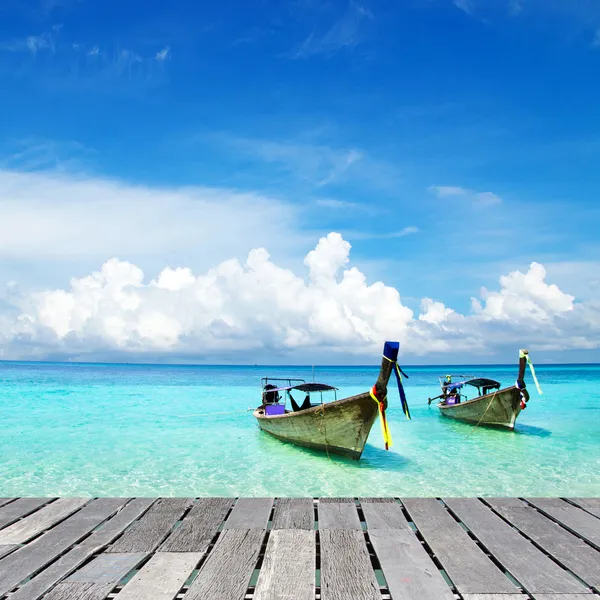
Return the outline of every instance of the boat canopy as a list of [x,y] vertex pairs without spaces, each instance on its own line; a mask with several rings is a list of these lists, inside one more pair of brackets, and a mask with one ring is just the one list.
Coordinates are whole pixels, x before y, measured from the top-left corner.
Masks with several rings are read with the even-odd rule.
[[478,388],[482,388],[499,389],[501,385],[499,382],[486,378],[477,378],[464,382],[466,385],[470,385]]
[[339,389],[337,388],[326,384],[311,382],[309,383],[303,383],[296,385],[269,389],[270,392],[288,391],[293,390],[298,390],[304,392],[316,392],[333,391]]

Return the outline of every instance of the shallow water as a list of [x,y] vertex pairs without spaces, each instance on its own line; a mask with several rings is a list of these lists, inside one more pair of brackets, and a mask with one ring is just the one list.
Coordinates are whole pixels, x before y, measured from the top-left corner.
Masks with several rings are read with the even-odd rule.
[[[435,405],[428,407],[427,398],[438,394],[437,377],[451,371],[497,379],[507,386],[514,382],[517,366],[407,367],[410,378],[405,384],[413,420],[405,420],[397,394],[390,384],[388,417],[395,445],[386,453],[379,424],[375,424],[360,462],[325,455],[281,442],[260,431],[248,409],[259,404],[260,379],[263,375],[312,378],[310,367],[189,367],[0,362],[1,401],[0,406],[0,496],[176,496],[400,496],[471,496],[476,495],[545,496],[600,496],[600,365],[540,366],[536,368],[545,395],[539,397],[528,373],[526,379],[532,397],[526,410],[520,414],[515,432],[466,425],[441,417]],[[316,368],[315,379],[339,386],[338,398],[364,391],[373,385],[379,368]]]

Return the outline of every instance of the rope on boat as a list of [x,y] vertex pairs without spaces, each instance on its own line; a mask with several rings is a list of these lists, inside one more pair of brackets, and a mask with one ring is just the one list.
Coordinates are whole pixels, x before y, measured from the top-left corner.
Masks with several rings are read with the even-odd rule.
[[494,393],[494,394],[490,400],[486,409],[477,424],[474,426],[469,434],[464,437],[464,440],[468,439],[474,432],[476,428],[480,425],[488,411],[494,400],[497,393],[498,393],[498,389]]

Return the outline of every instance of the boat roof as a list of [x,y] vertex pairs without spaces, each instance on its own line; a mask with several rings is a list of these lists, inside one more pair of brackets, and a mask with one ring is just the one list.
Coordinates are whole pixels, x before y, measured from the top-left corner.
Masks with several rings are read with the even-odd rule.
[[291,386],[285,386],[276,388],[272,388],[267,390],[271,392],[282,391],[297,390],[305,392],[316,392],[331,391],[336,390],[339,388],[325,384],[313,382],[308,383],[302,383],[297,385]]
[[474,387],[481,387],[500,388],[500,383],[494,380],[487,378],[472,378],[448,384],[444,384],[444,388],[451,390],[460,388],[464,385],[470,385]]

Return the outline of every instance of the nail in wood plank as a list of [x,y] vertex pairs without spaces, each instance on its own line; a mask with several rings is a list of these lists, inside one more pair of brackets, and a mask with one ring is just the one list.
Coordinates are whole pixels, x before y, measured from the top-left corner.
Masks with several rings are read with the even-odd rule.
[[315,595],[316,535],[314,530],[296,529],[279,529],[271,532],[262,566],[254,593],[253,600],[313,600]]
[[124,587],[117,597],[120,600],[173,600],[193,571],[203,556],[203,552],[158,552],[143,567]]
[[412,531],[403,513],[401,505],[397,503],[386,503],[366,501],[362,500],[361,505],[366,522],[368,530],[383,529],[393,529],[410,530]]
[[369,531],[369,537],[379,561],[391,595],[394,600],[421,600],[428,598],[439,600],[454,600],[454,595],[435,564],[423,547],[413,532],[405,529],[375,529]]
[[192,583],[185,596],[185,600],[243,600],[245,596],[252,574],[255,568],[265,534],[261,529],[244,530],[236,529],[230,529],[221,534],[214,548],[203,565],[197,577]]
[[61,498],[42,508],[36,512],[13,524],[0,531],[0,544],[23,543],[27,541],[73,513],[86,504],[92,499],[89,498]]
[[277,500],[274,512],[272,529],[295,529],[314,530],[314,507],[312,498],[281,498]]
[[126,500],[118,498],[101,498],[93,501],[66,520],[60,523],[27,545],[7,556],[0,561],[0,597],[16,587],[23,580],[44,567],[103,522],[122,506]]
[[438,501],[432,498],[401,499],[411,518],[458,590],[462,593],[515,593],[520,592],[484,553]]
[[319,502],[318,507],[318,522],[319,530],[328,529],[337,529],[360,530],[362,529],[356,505],[352,500],[340,499],[340,501],[329,500],[326,502]]
[[359,531],[350,529],[325,529],[319,531],[321,552],[321,600],[346,600],[350,599],[371,600],[380,600],[381,596],[378,583],[373,570],[363,533]]
[[559,499],[547,498],[527,498],[526,500],[570,530],[600,550],[600,520],[584,510],[570,504]]
[[131,501],[83,541],[28,582],[11,595],[11,600],[39,600],[48,590],[62,579],[67,576],[94,554],[100,550],[107,544],[111,542],[119,535],[154,502],[154,499],[140,498]]
[[121,554],[113,553],[111,554],[101,554],[81,569],[51,590],[44,598],[44,600],[103,600],[129,572],[136,568],[146,557],[147,553],[127,553]]
[[566,571],[562,569],[513,528],[495,514],[477,498],[449,498],[444,501],[486,548],[523,586],[527,592],[548,593],[581,593],[586,591],[585,587]]
[[237,502],[224,525],[224,529],[266,529],[273,504],[273,498],[240,498]]
[[7,505],[0,509],[0,529],[15,522],[19,519],[26,516],[50,502],[52,498],[21,498]]
[[185,517],[180,525],[169,536],[159,549],[163,552],[205,552],[218,531],[233,502],[233,498],[201,498]]
[[489,504],[515,527],[526,535],[541,547],[556,560],[562,564],[590,586],[600,587],[600,553],[553,521],[546,517],[535,509],[522,502],[520,506],[507,506],[502,500],[486,499]]
[[171,531],[174,525],[181,517],[187,508],[192,504],[193,500],[188,498],[165,498],[159,500],[114,543],[107,551],[108,553],[141,552],[152,552],[158,547]]

